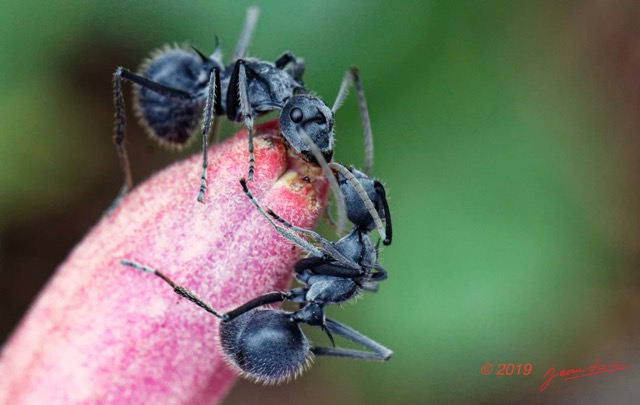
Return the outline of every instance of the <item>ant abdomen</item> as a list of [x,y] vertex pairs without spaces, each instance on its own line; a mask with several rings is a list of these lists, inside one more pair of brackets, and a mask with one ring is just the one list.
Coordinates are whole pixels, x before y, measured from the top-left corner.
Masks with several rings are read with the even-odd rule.
[[278,310],[252,310],[228,321],[223,321],[220,325],[220,340],[222,348],[232,366],[247,377],[266,383],[277,383],[295,376],[302,372],[307,364],[310,351],[309,343],[297,323],[292,320],[291,314]]
[[162,144],[169,146],[182,146],[190,140],[201,118],[205,100],[201,97],[192,98],[185,95],[196,93],[205,87],[209,79],[210,68],[204,65],[200,56],[187,50],[179,48],[169,48],[155,54],[147,62],[143,64],[139,72],[142,77],[164,86],[184,92],[185,97],[171,96],[160,94],[152,88],[136,85],[135,96],[135,107],[141,123],[148,131],[151,136]]

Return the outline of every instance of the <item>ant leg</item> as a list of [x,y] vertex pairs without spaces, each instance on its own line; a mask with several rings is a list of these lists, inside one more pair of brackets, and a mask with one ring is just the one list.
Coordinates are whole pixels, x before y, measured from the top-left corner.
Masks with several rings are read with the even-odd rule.
[[294,266],[294,270],[296,274],[301,275],[307,271],[307,270],[314,275],[324,275],[345,278],[356,278],[361,276],[364,274],[364,270],[362,266],[354,267],[346,267],[343,265],[332,263],[325,257],[308,257],[299,260]]
[[197,200],[202,203],[204,198],[204,194],[206,189],[206,181],[208,161],[207,158],[207,140],[209,131],[213,117],[213,105],[215,102],[214,97],[216,90],[216,83],[218,80],[219,73],[218,69],[213,69],[210,74],[209,82],[207,88],[208,88],[202,126],[202,140],[203,144],[202,167],[199,192]]
[[306,132],[301,127],[296,127],[296,132],[305,142],[314,156],[315,160],[321,167],[326,176],[332,191],[335,197],[338,211],[338,220],[336,226],[338,235],[344,234],[345,222],[347,217],[346,210],[346,204],[338,183],[334,175],[324,157],[315,143]]
[[330,206],[328,203],[325,207],[325,211],[324,216],[325,224],[330,227],[335,231],[337,232],[337,224],[335,220],[334,220],[330,211]]
[[306,67],[304,60],[301,58],[296,61],[296,62],[291,70],[291,74],[294,79],[295,80],[299,83],[304,86],[303,77]]
[[[389,245],[391,242],[390,236],[388,238],[383,224],[373,203],[364,189],[361,184],[353,174],[343,166],[335,162],[331,162],[329,166],[343,175],[346,179],[354,188],[364,203],[373,219],[382,240],[385,245]],[[386,199],[385,194],[383,194],[385,206],[386,206]],[[387,226],[390,231],[390,221]],[[386,218],[390,219],[387,214]],[[388,214],[388,210],[384,213]]]
[[210,132],[209,140],[209,144],[213,144],[217,143],[219,135],[220,129],[220,120],[213,120],[213,121]]
[[239,93],[241,113],[244,118],[244,122],[248,130],[248,139],[249,161],[248,179],[251,180],[253,179],[255,164],[253,141],[253,118],[251,104],[250,104],[247,86],[247,77],[244,62],[239,59],[238,79]]
[[377,292],[379,288],[378,283],[387,279],[387,272],[383,269],[381,267],[377,267],[378,272],[372,273],[370,279],[362,284],[362,288],[366,291],[373,292]]
[[120,80],[122,78],[146,88],[166,97],[183,100],[191,100],[195,97],[188,92],[163,85],[136,74],[124,68],[119,67],[114,74],[114,79]]
[[362,284],[362,289],[365,291],[375,293],[379,291],[379,287],[377,283],[373,282],[367,282]]
[[323,257],[308,257],[299,260],[294,266],[294,270],[296,274],[301,274],[308,269],[316,267],[327,262],[327,259]]
[[291,52],[287,51],[288,52],[285,52],[280,56],[278,58],[274,63],[276,68],[281,70],[285,68],[288,64],[297,62],[295,57]]
[[309,288],[305,288],[300,287],[289,290],[287,294],[289,294],[288,300],[302,305],[308,302],[306,296],[309,290]]
[[383,208],[385,212],[386,234],[388,239],[384,239],[383,243],[386,245],[390,245],[392,240],[392,228],[390,212],[387,201],[385,189],[381,183],[377,181],[374,181],[374,187],[383,205]]
[[[225,115],[225,114],[222,108],[221,91],[220,72],[218,71],[215,77],[215,83],[216,91],[214,94],[213,110],[213,114],[217,116],[221,116]],[[220,126],[220,120],[216,118],[213,122],[211,130],[211,134],[209,138],[211,144],[216,144],[218,139]]]
[[245,194],[258,211],[275,229],[278,234],[306,251],[314,256],[323,257],[324,253],[303,239],[291,232],[275,224],[271,218],[265,213],[248,189],[246,183],[246,181],[243,177],[240,181]]
[[125,130],[126,123],[124,99],[122,94],[121,75],[121,68],[118,68],[114,74],[113,83],[114,102],[115,112],[114,132],[113,139],[116,146],[117,152],[124,177],[124,183],[115,199],[108,208],[105,214],[107,216],[118,206],[120,202],[132,187],[132,177],[130,165],[124,142]]
[[132,188],[132,178],[130,165],[124,142],[126,117],[125,116],[125,105],[122,93],[122,79],[125,79],[167,97],[181,99],[193,99],[192,95],[187,92],[162,85],[138,75],[124,68],[120,67],[115,70],[113,78],[114,105],[115,109],[114,134],[113,138],[124,176],[124,183],[116,198],[109,207],[104,215],[108,216],[119,204],[124,197]]
[[370,279],[372,281],[378,282],[383,281],[387,279],[387,271],[382,268],[378,266],[376,269],[377,270],[374,274],[373,272]]
[[334,114],[343,102],[348,92],[348,87],[353,84],[356,90],[361,119],[363,127],[365,156],[364,173],[370,176],[372,171],[374,156],[373,137],[371,127],[370,119],[367,106],[363,88],[359,76],[359,71],[357,67],[353,66],[346,71],[337,96],[332,109]]
[[356,278],[361,276],[365,273],[362,267],[355,268],[345,267],[344,265],[328,263],[320,258],[323,262],[309,259],[319,259],[312,257],[311,258],[301,259],[293,266],[296,273],[301,274],[308,270],[314,275],[323,275],[344,278]]
[[243,27],[237,44],[233,54],[232,62],[244,57],[247,49],[254,29],[256,25],[259,14],[259,8],[256,6],[252,6],[247,8],[244,26]]
[[386,361],[390,358],[393,352],[384,346],[363,335],[355,330],[337,322],[327,318],[325,321],[325,327],[331,332],[355,343],[360,345],[365,348],[371,350],[368,352],[364,351],[340,348],[336,348],[314,347],[310,351],[316,355],[320,355],[349,358],[358,359]]
[[378,267],[378,273],[372,273],[370,279],[362,284],[362,289],[366,291],[373,292],[378,292],[378,283],[387,279],[387,272],[382,268]]
[[305,234],[311,237],[324,248],[327,253],[332,259],[353,269],[360,269],[359,265],[348,258],[335,248],[333,244],[325,239],[316,232],[294,226],[274,213],[272,210],[268,209],[267,213],[274,218],[274,219],[285,227],[299,233]]
[[209,305],[203,301],[194,293],[181,286],[179,286],[168,277],[159,271],[129,260],[123,259],[120,264],[127,266],[155,275],[164,281],[172,287],[175,293],[188,300],[194,303],[208,312],[221,319],[224,320],[225,315],[220,314]]
[[292,77],[296,81],[302,84],[302,77],[304,73],[305,69],[305,64],[303,59],[296,58],[294,54],[288,51],[279,56],[275,63],[276,68],[288,72]]
[[285,301],[291,298],[291,294],[287,292],[288,293],[276,292],[272,292],[263,295],[251,300],[240,306],[224,314],[221,319],[224,321],[229,321],[234,319],[241,315],[254,309],[262,306]]

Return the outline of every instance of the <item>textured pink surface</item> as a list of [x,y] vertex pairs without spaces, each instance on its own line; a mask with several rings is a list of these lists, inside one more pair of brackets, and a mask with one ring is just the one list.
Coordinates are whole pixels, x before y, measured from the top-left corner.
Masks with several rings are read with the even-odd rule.
[[[123,257],[159,269],[221,311],[229,310],[262,293],[286,288],[293,263],[299,258],[300,250],[281,238],[257,212],[243,193],[238,180],[247,173],[246,133],[242,131],[230,140],[211,149],[208,188],[205,204],[196,202],[200,154],[166,169],[133,191],[109,217],[102,220],[72,252],[40,295],[21,324],[0,353],[0,404],[118,403],[181,404],[215,403],[221,399],[235,379],[235,375],[224,362],[216,341],[219,321],[195,305],[179,297],[157,277],[119,264]],[[269,134],[255,140],[257,172],[249,187],[259,201],[296,225],[309,228],[315,224],[326,198],[327,187],[315,168],[297,162],[295,172],[273,123],[269,123],[257,131]]]

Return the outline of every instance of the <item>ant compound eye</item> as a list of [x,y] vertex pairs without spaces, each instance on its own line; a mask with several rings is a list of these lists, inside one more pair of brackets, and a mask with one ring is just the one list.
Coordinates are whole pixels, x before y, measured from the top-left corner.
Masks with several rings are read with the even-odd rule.
[[290,117],[293,122],[297,124],[298,123],[302,122],[303,118],[303,113],[301,109],[296,107],[297,108],[293,108],[290,112]]
[[327,123],[327,119],[326,118],[322,111],[318,108],[317,109],[317,115],[315,119],[319,124],[323,125]]

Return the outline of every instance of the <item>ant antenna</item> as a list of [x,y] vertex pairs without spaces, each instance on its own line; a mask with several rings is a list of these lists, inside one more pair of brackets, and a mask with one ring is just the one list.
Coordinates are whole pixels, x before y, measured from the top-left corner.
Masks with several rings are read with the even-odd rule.
[[229,316],[221,314],[216,311],[209,305],[203,301],[192,292],[183,287],[179,286],[168,277],[159,271],[129,260],[123,259],[120,264],[127,266],[155,275],[164,281],[172,287],[175,293],[185,298],[194,303],[208,312],[222,320],[226,320]]
[[[343,175],[346,179],[354,188],[364,203],[373,219],[382,240],[386,242],[388,241],[386,232],[383,224],[373,203],[359,181],[357,179],[348,169],[336,162],[330,162],[329,166]],[[388,206],[384,208],[388,211]]]
[[318,164],[320,165],[326,175],[328,182],[335,197],[338,211],[338,219],[336,224],[337,232],[340,235],[344,234],[347,215],[346,214],[346,204],[342,193],[335,177],[324,157],[315,143],[304,130],[298,126],[295,127],[298,134],[304,141],[308,145],[310,150]]
[[254,29],[256,25],[259,14],[259,8],[256,6],[252,6],[247,9],[245,23],[243,27],[235,50],[233,56],[233,62],[244,57],[247,49]]
[[[312,255],[318,257],[323,257],[324,255],[319,249],[293,233],[277,225],[269,215],[267,215],[248,189],[245,178],[239,180],[245,194],[256,208],[259,213],[275,228],[276,232],[286,239],[309,252]],[[301,228],[291,227],[297,230]]]
[[373,138],[369,114],[363,88],[359,76],[359,71],[357,67],[353,66],[346,71],[332,109],[334,115],[341,106],[348,93],[349,88],[352,84],[356,89],[361,120],[363,128],[365,157],[364,173],[370,177],[373,167],[374,153]]

